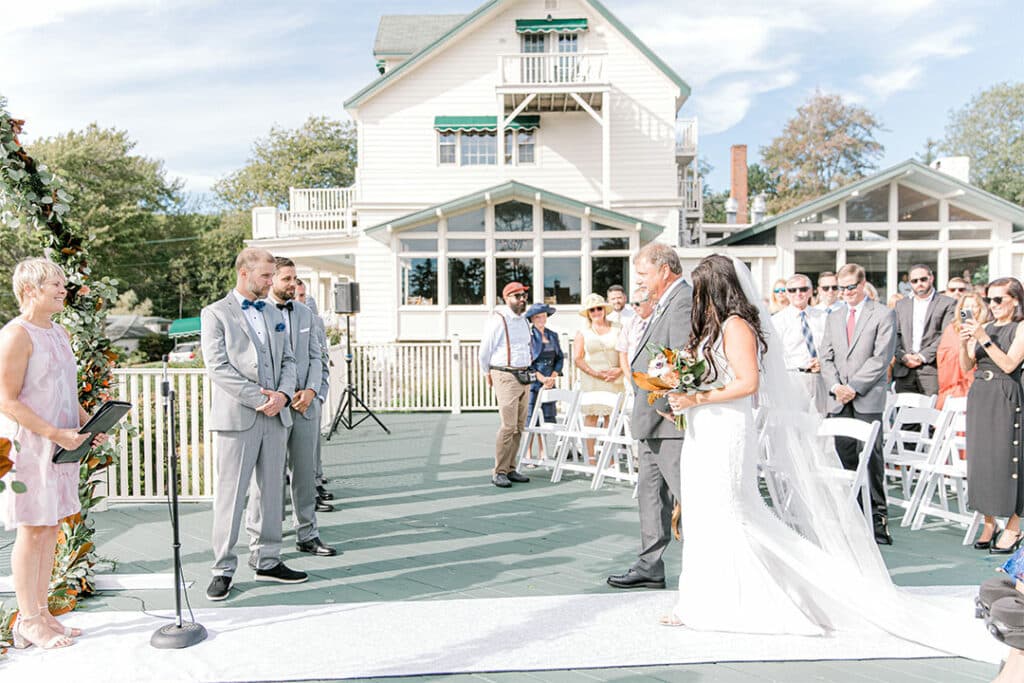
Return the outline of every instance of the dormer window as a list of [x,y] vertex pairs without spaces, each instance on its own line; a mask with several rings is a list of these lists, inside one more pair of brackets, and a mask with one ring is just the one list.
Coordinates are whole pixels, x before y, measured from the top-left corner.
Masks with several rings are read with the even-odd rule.
[[[438,148],[437,163],[443,166],[497,165],[497,118],[493,116],[437,116],[434,122]],[[519,115],[505,128],[505,163],[510,165],[533,164],[536,159],[536,138],[540,115]]]

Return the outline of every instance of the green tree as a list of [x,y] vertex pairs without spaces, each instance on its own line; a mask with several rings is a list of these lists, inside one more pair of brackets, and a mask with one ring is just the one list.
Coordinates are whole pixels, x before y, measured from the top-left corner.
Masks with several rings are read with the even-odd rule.
[[917,159],[926,165],[930,165],[938,157],[938,153],[940,148],[941,142],[930,137],[928,137],[924,143],[922,151],[917,154]]
[[248,210],[255,206],[268,206],[287,207],[289,187],[315,188],[346,187],[354,183],[357,147],[355,126],[350,122],[343,122],[320,116],[312,116],[296,130],[272,127],[267,137],[256,140],[246,165],[217,182],[213,189],[221,201],[235,210]]
[[774,213],[790,208],[864,176],[877,168],[877,163],[884,151],[884,146],[875,139],[876,133],[882,129],[880,121],[866,108],[844,102],[841,96],[826,94],[818,91],[805,103],[798,108],[795,116],[788,121],[782,133],[760,150],[762,159],[770,174],[778,176],[778,196],[769,206]]
[[748,165],[748,192],[751,199],[757,195],[764,194],[766,198],[770,200],[778,196],[778,186],[780,179],[779,175],[775,173],[755,162]]
[[234,260],[244,246],[244,240],[251,236],[251,220],[248,212],[233,211],[218,217],[209,217],[189,249],[169,261],[165,289],[175,300],[174,317],[192,317],[198,315],[202,307],[224,296],[235,283]]
[[970,174],[972,183],[985,190],[1018,204],[1024,205],[1024,83],[1000,83],[978,94],[961,109],[951,112],[941,147],[946,154],[970,157]]

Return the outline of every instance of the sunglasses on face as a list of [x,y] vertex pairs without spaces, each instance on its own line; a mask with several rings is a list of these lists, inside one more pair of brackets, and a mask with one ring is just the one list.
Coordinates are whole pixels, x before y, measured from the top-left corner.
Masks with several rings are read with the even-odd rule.
[[786,288],[776,288],[773,290],[775,294],[781,294],[786,292]]
[[630,306],[635,307],[639,307],[645,302],[630,302]]
[[785,291],[790,294],[795,293],[805,293],[810,291],[811,287],[807,286],[798,287],[788,288]]
[[993,297],[982,297],[982,299],[986,305],[994,303],[994,304],[999,305],[1006,301],[1012,299],[1012,297],[1004,296],[995,296]]
[[922,277],[911,279],[910,278],[910,283],[913,284],[926,283],[930,281],[930,278],[926,276],[927,277]]
[[845,285],[838,285],[837,288],[840,291],[851,292],[856,290],[860,283]]
[[823,291],[836,291],[840,288],[839,287],[838,285],[819,285],[819,289]]
[[510,294],[510,298],[519,299],[523,299],[527,297],[527,293],[521,292],[519,293]]
[[951,287],[947,289],[949,290],[948,291],[956,293],[962,293],[967,291],[965,287]]
[[595,312],[600,311],[604,312],[604,307],[598,306],[597,307],[593,307],[588,309],[588,311],[592,313]]

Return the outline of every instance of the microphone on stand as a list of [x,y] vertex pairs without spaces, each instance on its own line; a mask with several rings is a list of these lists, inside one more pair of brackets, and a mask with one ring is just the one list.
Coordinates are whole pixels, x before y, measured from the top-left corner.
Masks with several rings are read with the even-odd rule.
[[168,373],[168,355],[162,355],[163,369],[160,392],[168,425],[167,456],[169,470],[170,512],[173,534],[173,549],[176,617],[175,623],[166,625],[154,632],[150,642],[153,647],[161,649],[182,649],[196,644],[206,639],[207,631],[202,625],[194,621],[183,622],[181,600],[184,581],[181,564],[177,484],[178,478],[178,463],[177,432],[174,418],[176,395],[172,388]]

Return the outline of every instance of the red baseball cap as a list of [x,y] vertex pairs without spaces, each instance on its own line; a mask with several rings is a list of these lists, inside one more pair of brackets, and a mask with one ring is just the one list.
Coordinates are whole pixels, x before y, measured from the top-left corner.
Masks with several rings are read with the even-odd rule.
[[517,282],[511,282],[506,284],[502,291],[502,298],[507,299],[511,295],[520,292],[526,292],[529,288],[521,283]]

